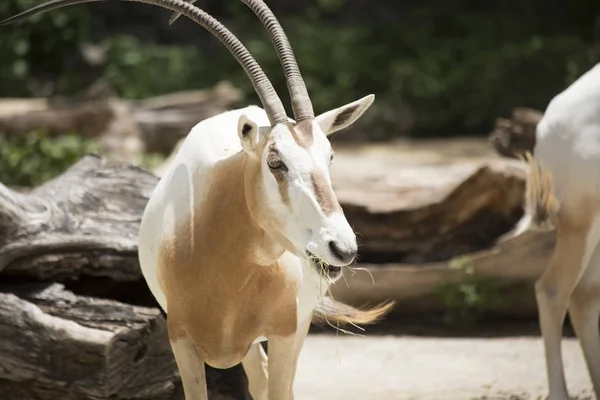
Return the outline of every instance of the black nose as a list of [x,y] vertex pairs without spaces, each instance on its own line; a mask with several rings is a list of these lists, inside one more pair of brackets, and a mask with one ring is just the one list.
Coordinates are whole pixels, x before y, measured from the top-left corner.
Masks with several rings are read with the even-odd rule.
[[341,249],[334,241],[330,241],[328,245],[330,250],[334,257],[335,257],[339,260],[344,263],[348,263],[352,262],[357,252],[356,248],[352,247],[348,249]]

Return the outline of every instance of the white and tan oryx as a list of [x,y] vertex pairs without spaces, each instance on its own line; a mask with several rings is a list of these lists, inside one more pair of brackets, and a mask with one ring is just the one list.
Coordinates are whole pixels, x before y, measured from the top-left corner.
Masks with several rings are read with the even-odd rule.
[[[254,399],[284,400],[292,398],[292,389],[298,356],[313,317],[335,323],[371,323],[390,310],[391,303],[363,311],[341,304],[326,296],[327,287],[341,276],[341,267],[351,264],[357,251],[356,237],[345,217],[332,189],[329,171],[333,153],[327,136],[355,122],[373,102],[374,96],[370,95],[315,117],[311,103],[286,36],[272,13],[262,1],[244,1],[255,13],[268,30],[282,63],[291,97],[295,121],[288,118],[281,102],[267,77],[240,41],[216,20],[198,8],[181,0],[134,0],[164,7],[193,20],[206,28],[221,40],[242,66],[251,80],[264,108],[252,106],[224,113],[201,122],[193,128],[152,194],[142,218],[139,236],[139,257],[143,274],[152,293],[167,314],[168,332],[187,400],[207,399],[204,363],[217,368],[229,368],[241,362],[249,378],[249,389]],[[103,0],[55,0],[29,10],[6,21],[13,22],[41,12],[72,4]],[[260,341],[269,340],[268,362]]]
[[535,286],[540,325],[544,343],[550,400],[569,400],[564,373],[561,348],[562,329],[567,310],[582,349],[595,390],[596,397],[600,399],[600,336],[598,327],[600,310],[600,64],[598,64],[551,100],[537,128],[533,159],[529,159],[530,169],[527,186],[526,213],[516,231],[517,235],[530,228],[557,226],[557,243],[549,264]]

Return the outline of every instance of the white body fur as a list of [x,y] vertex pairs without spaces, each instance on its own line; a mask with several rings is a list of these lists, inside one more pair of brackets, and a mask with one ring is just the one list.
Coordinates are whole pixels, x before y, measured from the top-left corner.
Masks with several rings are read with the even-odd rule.
[[[185,194],[193,193],[191,186],[197,186],[200,193],[207,188],[206,176],[217,162],[238,152],[242,149],[237,133],[238,120],[241,115],[246,114],[259,119],[261,124],[268,124],[268,119],[263,109],[256,106],[249,106],[244,108],[225,112],[202,121],[193,128],[183,142],[173,160],[164,172],[151,197],[146,207],[140,228],[139,240],[140,244],[139,256],[143,274],[151,291],[163,310],[167,313],[167,305],[165,296],[160,287],[158,277],[158,244],[175,228],[177,221],[177,217],[187,217],[185,213],[164,212],[168,204],[185,209],[190,209],[190,197],[178,196],[175,200],[171,197],[177,193]],[[183,179],[185,175],[175,175],[174,171],[179,166],[183,166],[187,171],[187,176],[194,177],[193,180]]]
[[[240,116],[245,115],[262,127],[270,124],[263,108],[253,105],[225,112],[200,122],[191,131],[184,141],[178,152],[154,190],[145,210],[139,238],[140,243],[139,257],[143,274],[152,293],[165,312],[168,308],[165,296],[159,284],[158,271],[159,256],[157,252],[161,241],[172,232],[178,221],[177,217],[188,217],[185,213],[178,212],[174,210],[188,210],[192,208],[190,193],[198,193],[202,196],[203,191],[211,189],[205,178],[217,161],[231,156],[242,150],[237,133],[237,126]],[[318,301],[326,293],[330,283],[318,274],[312,266],[293,254],[286,251],[282,257],[287,267],[294,270],[303,276],[298,302],[299,307],[298,318],[300,323],[310,317]],[[175,174],[174,171],[183,165],[189,174]],[[267,340],[262,337],[255,342]],[[194,202],[202,201],[195,197]],[[187,176],[193,179],[182,179]],[[165,209],[172,212],[164,212]]]
[[528,183],[528,210],[518,230],[523,231],[550,220],[557,228],[557,239],[556,248],[549,265],[535,285],[541,329],[544,341],[550,400],[569,400],[564,374],[561,350],[562,326],[568,311],[586,360],[597,397],[600,398],[600,337],[598,329],[600,310],[600,65],[599,63],[551,101],[537,129],[531,174]]

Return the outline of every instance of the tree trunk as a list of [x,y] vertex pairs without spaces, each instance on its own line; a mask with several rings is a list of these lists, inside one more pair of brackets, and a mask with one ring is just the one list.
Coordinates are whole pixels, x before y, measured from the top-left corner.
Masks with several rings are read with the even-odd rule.
[[15,192],[0,184],[0,269],[5,276],[53,280],[67,277],[90,276],[107,277],[120,281],[134,281],[142,278],[137,257],[137,240],[139,225],[144,208],[158,180],[155,176],[139,168],[126,164],[107,163],[94,154],[83,158],[59,177],[26,193]]
[[165,320],[158,309],[131,306],[114,301],[78,296],[66,290],[60,284],[26,284],[0,287],[0,391],[3,399],[130,399],[134,398],[155,399],[173,399],[178,389],[179,381],[176,365],[167,336]]

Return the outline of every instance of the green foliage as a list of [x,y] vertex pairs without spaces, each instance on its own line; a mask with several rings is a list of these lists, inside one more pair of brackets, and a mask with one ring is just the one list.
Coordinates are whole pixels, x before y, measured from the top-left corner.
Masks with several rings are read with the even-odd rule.
[[466,277],[458,283],[444,283],[439,286],[437,292],[443,302],[446,312],[445,316],[448,322],[468,324],[475,323],[478,319],[487,308],[493,308],[502,302],[502,295],[495,281],[491,279],[478,276],[474,273],[474,268],[470,257],[465,256],[456,258],[450,262],[450,268],[461,270],[466,273]]
[[[26,96],[32,94],[43,95],[57,90],[61,91],[77,88],[81,84],[78,75],[74,72],[66,61],[77,51],[80,43],[85,42],[88,38],[91,14],[80,7],[71,7],[37,15],[30,18],[29,23],[3,28],[0,37],[0,96]],[[10,16],[29,8],[45,2],[47,0],[1,0],[0,5],[0,16]]]
[[174,91],[194,89],[214,85],[215,81],[211,82],[202,77],[208,75],[207,66],[203,62],[204,58],[199,48],[188,46],[169,46],[144,43],[132,36],[118,35],[104,41],[103,45],[107,50],[107,62],[102,76],[125,98],[136,99],[158,95]]
[[94,142],[83,139],[79,135],[72,133],[53,138],[48,137],[44,132],[31,132],[18,138],[8,139],[0,135],[0,182],[9,186],[36,186],[59,175],[86,154],[96,152],[98,148]]
[[141,158],[138,163],[140,167],[145,169],[151,171],[158,167],[166,161],[167,157],[159,153],[146,153],[141,156]]

